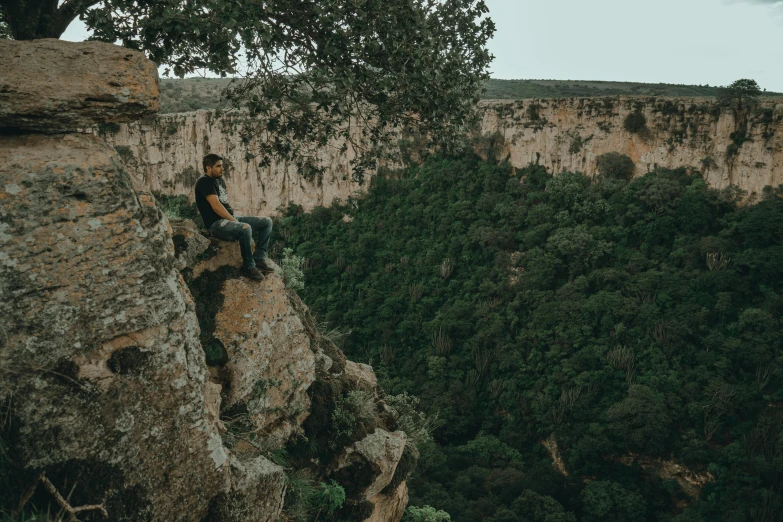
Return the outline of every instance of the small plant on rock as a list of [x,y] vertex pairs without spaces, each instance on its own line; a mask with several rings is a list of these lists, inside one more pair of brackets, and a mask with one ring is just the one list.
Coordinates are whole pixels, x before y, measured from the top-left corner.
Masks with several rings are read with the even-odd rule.
[[289,248],[285,248],[283,251],[283,257],[281,265],[282,275],[286,287],[292,290],[300,290],[304,288],[304,274],[302,270],[302,266],[304,262],[304,258],[299,256],[293,255],[293,249]]
[[419,448],[424,444],[432,440],[432,434],[438,428],[443,426],[444,422],[439,418],[437,413],[429,415],[421,411],[419,408],[420,401],[417,397],[409,395],[406,391],[398,395],[387,396],[385,402],[397,413],[396,428],[405,432],[408,438],[408,442]]
[[372,423],[376,416],[375,409],[375,401],[373,396],[364,390],[354,390],[349,392],[343,397],[337,400],[332,415],[332,423],[334,434],[332,444],[336,447],[340,447],[352,441],[357,440],[362,429]]
[[346,496],[344,488],[332,480],[330,484],[320,483],[314,495],[313,501],[316,512],[315,522],[317,522],[323,513],[326,517],[331,517],[345,502]]

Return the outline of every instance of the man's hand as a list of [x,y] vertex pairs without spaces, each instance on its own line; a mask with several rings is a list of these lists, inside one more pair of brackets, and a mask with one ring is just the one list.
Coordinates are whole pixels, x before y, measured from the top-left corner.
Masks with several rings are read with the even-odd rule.
[[218,196],[214,194],[211,194],[206,196],[207,201],[218,216],[224,219],[227,219],[234,222],[238,222],[225,208],[219,200]]

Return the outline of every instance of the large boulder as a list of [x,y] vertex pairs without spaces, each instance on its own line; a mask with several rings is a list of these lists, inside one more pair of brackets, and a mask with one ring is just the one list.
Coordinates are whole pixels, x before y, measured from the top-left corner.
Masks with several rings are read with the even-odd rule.
[[207,362],[212,365],[214,378],[223,388],[222,412],[225,417],[244,423],[257,434],[255,444],[266,449],[281,448],[293,434],[299,431],[310,410],[310,400],[307,391],[316,378],[315,356],[310,339],[298,314],[292,305],[281,276],[277,273],[270,274],[261,282],[242,277],[239,271],[242,263],[238,242],[215,241],[209,252],[210,257],[197,263],[193,268],[189,285],[197,304],[197,311],[201,328],[201,339],[207,353]]
[[159,106],[158,74],[155,65],[140,52],[102,42],[88,42],[76,43],[53,39],[22,41],[0,39],[0,53],[3,57],[3,64],[0,68],[0,128],[49,133],[67,132],[90,127],[96,124],[130,122],[157,113]]
[[217,387],[208,383],[204,354],[199,342],[194,303],[176,267],[171,239],[163,215],[150,198],[137,198],[114,150],[94,135],[31,135],[0,135],[0,290],[0,405],[11,414],[10,447],[20,488],[24,488],[24,477],[44,473],[66,496],[73,485],[72,505],[104,503],[112,521],[203,520],[212,497],[229,490],[230,467],[219,429]]
[[403,431],[389,432],[377,427],[374,432],[350,446],[338,460],[337,469],[334,476],[351,483],[354,488],[360,490],[365,500],[370,501],[380,493],[392,482],[398,464],[402,458],[407,438]]

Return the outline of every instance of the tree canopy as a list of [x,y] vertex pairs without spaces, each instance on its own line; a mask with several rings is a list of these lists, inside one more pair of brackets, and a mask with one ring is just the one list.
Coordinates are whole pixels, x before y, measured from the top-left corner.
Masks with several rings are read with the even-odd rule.
[[[366,196],[305,213],[293,204],[278,222],[269,250],[274,258],[285,247],[306,258],[304,300],[323,322],[350,332],[341,342],[349,359],[372,365],[385,392],[415,394],[427,414],[439,413],[433,442],[417,445],[422,457],[408,484],[412,504],[446,511],[455,522],[692,521],[780,520],[783,443],[783,187],[766,189],[754,205],[740,205],[738,188],[712,189],[698,173],[661,169],[632,179],[624,167],[591,179],[579,173],[561,172],[554,176],[538,165],[517,169],[468,155],[437,156],[401,171],[375,176]],[[702,481],[701,493],[664,471],[682,465]],[[633,165],[626,157],[602,157],[600,165]]]
[[719,87],[716,99],[719,105],[731,107],[738,109],[749,106],[755,103],[762,92],[756,81],[751,79],[740,79],[725,87]]
[[83,19],[95,39],[112,42],[145,52],[149,58],[177,76],[205,70],[238,78],[226,92],[235,105],[248,107],[256,118],[244,126],[245,132],[268,137],[257,150],[249,151],[248,158],[268,163],[272,156],[294,160],[306,172],[320,171],[314,148],[326,146],[333,137],[349,141],[366,163],[372,165],[381,144],[388,142],[402,130],[422,133],[444,144],[459,135],[475,116],[475,108],[492,56],[485,47],[495,30],[483,0],[64,0],[0,0],[0,23],[15,39],[58,38],[75,18]]

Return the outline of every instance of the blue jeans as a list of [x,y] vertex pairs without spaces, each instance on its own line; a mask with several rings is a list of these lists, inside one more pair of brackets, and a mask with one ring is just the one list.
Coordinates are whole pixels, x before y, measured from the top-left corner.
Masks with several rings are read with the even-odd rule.
[[[234,216],[238,223],[225,219],[221,219],[212,224],[209,230],[210,235],[218,239],[228,241],[239,241],[244,269],[254,268],[256,263],[265,259],[272,230],[272,220],[267,217],[241,216]],[[252,250],[252,242],[254,238],[256,245],[255,253]]]

